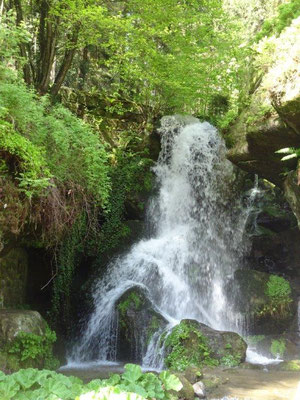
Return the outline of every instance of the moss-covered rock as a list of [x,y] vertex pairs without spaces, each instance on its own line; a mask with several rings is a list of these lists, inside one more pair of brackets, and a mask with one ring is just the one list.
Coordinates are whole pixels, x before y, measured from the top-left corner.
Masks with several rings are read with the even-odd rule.
[[46,322],[37,311],[8,310],[0,310],[0,370],[7,372],[12,372],[22,368],[41,368],[54,369],[58,367],[59,363],[53,356],[52,350],[52,346],[56,339],[55,332],[51,331]]
[[27,252],[21,248],[13,248],[6,251],[2,251],[3,256],[0,259],[0,308],[13,308],[22,305],[25,301],[26,288],[28,269]]
[[146,350],[147,346],[156,332],[161,332],[166,327],[167,322],[163,316],[158,311],[152,303],[147,294],[141,287],[133,287],[126,291],[119,299],[116,305],[116,309],[118,314],[118,326],[119,330],[118,335],[118,359],[126,361],[130,361],[141,362]]
[[165,363],[167,367],[172,369],[182,371],[191,366],[200,368],[207,364],[212,366],[221,364],[229,366],[234,366],[238,365],[245,360],[247,346],[244,340],[238,334],[231,332],[217,331],[205,325],[194,320],[182,320],[179,325],[175,326],[172,331],[167,337],[165,341],[165,350],[166,352]]
[[282,371],[294,371],[299,373],[300,369],[300,360],[289,360],[291,361],[286,361],[279,364],[272,368],[274,369]]
[[272,334],[281,333],[286,330],[292,321],[296,311],[296,305],[292,295],[292,291],[288,281],[281,277],[274,275],[254,270],[243,269],[235,271],[235,281],[238,285],[240,294],[239,309],[243,312],[247,319],[249,332],[252,334]]

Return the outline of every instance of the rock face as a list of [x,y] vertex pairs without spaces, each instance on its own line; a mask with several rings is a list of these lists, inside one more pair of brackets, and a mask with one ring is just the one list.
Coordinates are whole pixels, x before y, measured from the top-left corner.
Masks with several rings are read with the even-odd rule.
[[170,334],[166,339],[165,344],[165,351],[166,355],[165,362],[167,367],[176,370],[183,370],[192,365],[199,367],[206,365],[217,365],[221,364],[229,366],[234,366],[238,365],[245,360],[247,347],[245,341],[237,334],[232,332],[218,331],[194,320],[182,320],[179,325],[175,326]]
[[118,335],[118,340],[117,359],[124,361],[141,362],[146,349],[154,334],[158,334],[160,332],[166,327],[167,323],[165,319],[155,308],[149,299],[145,290],[139,287],[133,287],[128,290],[121,296],[116,305],[116,309],[118,314],[118,326],[119,330]]
[[14,248],[9,250],[6,254],[0,257],[0,308],[15,307],[24,304],[25,300],[27,276],[28,270],[27,254],[24,249],[20,248]]
[[[297,38],[300,31],[300,17],[293,21],[292,25],[282,32],[278,39],[274,37],[267,40],[265,46],[262,40],[262,48],[257,49],[258,55],[261,59],[260,65],[268,69],[263,71],[263,78],[251,97],[249,106],[242,112],[232,127],[226,134],[227,142],[231,147],[228,153],[228,159],[245,171],[257,174],[261,177],[265,178],[283,188],[285,177],[283,173],[287,169],[297,169],[297,163],[295,158],[282,162],[281,159],[283,155],[274,153],[280,149],[289,147],[300,148],[300,79],[299,44]],[[295,214],[300,222],[299,206],[298,201],[299,195],[298,180],[295,173],[290,175],[284,185],[287,197]],[[272,48],[272,52],[266,50]]]
[[272,334],[281,333],[288,329],[292,322],[296,311],[296,304],[291,294],[291,290],[287,281],[280,277],[259,271],[247,269],[236,270],[235,277],[235,281],[239,287],[239,308],[247,318],[247,326],[249,334]]
[[299,340],[296,340],[288,335],[270,335],[266,336],[262,335],[260,336],[254,336],[253,338],[249,337],[249,344],[253,340],[255,347],[256,351],[266,357],[270,358],[274,358],[278,357],[281,359],[288,361],[300,358],[300,351]]

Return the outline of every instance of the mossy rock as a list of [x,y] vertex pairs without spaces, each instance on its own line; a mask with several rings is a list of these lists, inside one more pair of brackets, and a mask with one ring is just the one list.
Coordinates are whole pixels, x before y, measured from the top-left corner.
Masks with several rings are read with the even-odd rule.
[[21,368],[39,368],[56,369],[59,365],[58,361],[53,357],[52,346],[56,339],[56,335],[48,327],[46,322],[37,311],[26,310],[0,310],[0,370],[10,373],[18,370]]
[[7,250],[4,248],[0,254],[5,254],[0,259],[0,309],[5,308],[14,308],[21,305],[25,302],[26,287],[28,270],[28,259],[26,251],[21,248],[12,248]]
[[256,351],[260,354],[268,358],[274,358],[278,357],[284,360],[292,360],[299,357],[300,359],[300,350],[295,341],[288,337],[288,335],[269,335],[264,337],[259,341],[255,345]]
[[149,298],[149,294],[143,289],[137,286],[127,290],[119,299],[116,304],[116,309],[118,317],[118,339],[117,358],[122,361],[141,362],[143,357],[145,354],[147,346],[155,333],[161,332],[167,326],[168,322],[157,310]]
[[[238,306],[240,311],[246,316],[248,329],[251,335],[259,335],[263,334],[267,335],[283,333],[291,324],[296,312],[296,303],[289,284],[286,280],[278,276],[254,270],[246,269],[242,269],[235,272],[235,282],[237,285],[240,293]],[[275,290],[273,297],[272,290]],[[282,293],[279,292],[282,287]],[[288,295],[288,288],[290,292]],[[278,297],[276,294],[278,290]]]
[[221,364],[229,366],[236,366],[245,360],[247,345],[243,339],[238,334],[231,332],[217,331],[205,325],[194,320],[182,320],[179,325],[175,326],[169,336],[167,336],[165,343],[165,350],[166,354],[165,361],[167,367],[172,369],[182,371],[191,366],[201,368],[205,365],[215,366]]
[[170,391],[172,395],[174,395],[176,398],[188,400],[193,400],[195,399],[195,395],[194,390],[192,385],[185,376],[186,375],[176,372],[173,374],[176,375],[179,379],[182,384],[182,388],[179,392],[171,391]]

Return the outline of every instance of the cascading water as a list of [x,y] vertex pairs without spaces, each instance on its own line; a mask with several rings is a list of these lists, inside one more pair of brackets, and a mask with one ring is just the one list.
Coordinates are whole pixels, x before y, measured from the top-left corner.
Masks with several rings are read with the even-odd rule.
[[[233,277],[234,271],[240,266],[242,258],[247,248],[245,237],[245,226],[249,212],[249,204],[243,204],[233,166],[225,157],[226,149],[222,139],[214,127],[205,122],[201,124],[197,119],[174,116],[163,118],[160,131],[162,138],[162,150],[156,166],[154,170],[159,188],[158,194],[153,198],[148,208],[149,236],[135,244],[127,254],[119,258],[108,266],[106,275],[96,284],[93,293],[95,310],[89,319],[79,344],[73,350],[72,359],[77,361],[92,360],[116,360],[117,326],[115,304],[122,294],[132,286],[139,286],[146,289],[153,303],[164,316],[173,325],[184,318],[191,318],[203,322],[216,329],[240,330],[241,319],[228,301],[226,294],[226,287]],[[149,357],[149,351],[155,351],[155,344],[152,339],[144,358],[145,363],[153,364],[155,357]]]

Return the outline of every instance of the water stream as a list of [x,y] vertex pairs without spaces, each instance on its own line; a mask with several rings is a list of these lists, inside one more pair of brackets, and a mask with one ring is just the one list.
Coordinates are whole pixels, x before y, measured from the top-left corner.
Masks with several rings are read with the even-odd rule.
[[[242,266],[244,256],[248,249],[248,242],[245,230],[257,189],[250,191],[246,196],[241,193],[239,180],[231,163],[225,159],[226,149],[223,140],[215,128],[206,122],[200,123],[197,119],[174,116],[163,118],[161,125],[162,149],[157,163],[154,169],[158,191],[149,204],[147,215],[148,221],[148,231],[144,238],[134,245],[127,254],[116,259],[108,266],[106,275],[93,287],[93,298],[95,310],[89,318],[83,331],[80,341],[73,349],[70,362],[81,362],[93,360],[106,360],[115,361],[117,356],[117,347],[118,323],[115,310],[115,303],[128,288],[138,285],[146,290],[151,300],[172,326],[184,318],[196,319],[216,329],[243,332],[244,320],[227,296],[227,289],[236,269]],[[157,334],[146,349],[143,355],[145,365],[156,368],[162,357],[157,357]]]

